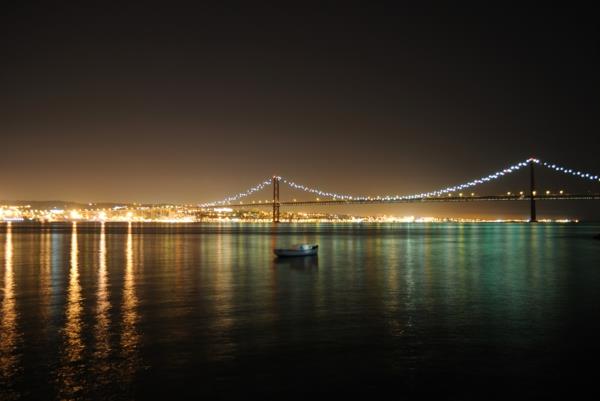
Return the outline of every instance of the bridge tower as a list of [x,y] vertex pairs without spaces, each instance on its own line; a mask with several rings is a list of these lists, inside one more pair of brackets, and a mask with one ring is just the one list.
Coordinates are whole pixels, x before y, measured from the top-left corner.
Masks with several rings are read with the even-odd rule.
[[273,214],[272,219],[273,223],[279,223],[280,221],[280,211],[279,188],[279,177],[277,176],[273,176],[272,178],[273,194]]
[[530,166],[530,218],[529,223],[535,223],[537,222],[535,198],[536,194],[535,185],[534,162],[532,158],[529,162]]

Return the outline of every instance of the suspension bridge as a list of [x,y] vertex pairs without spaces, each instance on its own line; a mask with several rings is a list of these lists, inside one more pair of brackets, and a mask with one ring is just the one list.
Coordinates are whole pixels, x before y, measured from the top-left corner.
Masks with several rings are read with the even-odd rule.
[[[197,205],[203,208],[227,206],[233,208],[250,207],[272,207],[272,218],[274,223],[279,223],[281,206],[324,205],[370,204],[395,203],[467,202],[486,201],[524,201],[530,203],[530,222],[537,222],[536,201],[577,200],[600,200],[600,192],[571,193],[546,191],[541,193],[536,190],[535,175],[536,166],[572,176],[594,183],[600,183],[600,176],[564,167],[534,158],[530,158],[515,164],[486,176],[456,185],[423,193],[404,195],[359,196],[329,192],[303,185],[276,175],[242,192],[227,197],[221,200]],[[516,193],[509,192],[502,195],[477,195],[469,190],[475,187],[504,177],[523,169],[529,169],[529,190]],[[325,199],[281,201],[279,196],[281,183],[293,189],[302,191],[316,195]],[[272,187],[272,200],[248,203],[244,203],[243,199],[270,186]]]

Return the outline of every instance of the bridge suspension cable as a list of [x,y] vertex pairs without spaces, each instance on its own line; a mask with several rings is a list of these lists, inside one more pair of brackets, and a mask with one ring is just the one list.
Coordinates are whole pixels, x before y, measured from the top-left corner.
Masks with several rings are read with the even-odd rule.
[[600,181],[600,177],[595,175],[561,167],[547,162],[542,162],[538,159],[531,158],[515,164],[502,170],[500,170],[486,176],[467,182],[453,186],[439,189],[429,192],[406,195],[360,196],[341,194],[325,191],[282,179],[284,183],[295,189],[315,194],[320,196],[343,200],[355,200],[362,201],[374,199],[381,200],[405,200],[423,198],[433,196],[438,196],[474,187],[497,179],[517,171],[527,166],[531,163],[539,164],[551,169],[594,181]]
[[[363,201],[374,200],[392,201],[416,199],[443,195],[475,187],[513,173],[533,163],[543,166],[547,168],[584,179],[592,181],[600,182],[600,176],[563,167],[534,158],[529,158],[506,168],[485,176],[460,184],[427,192],[404,195],[388,195],[370,196],[343,194],[327,191],[297,183],[288,179],[276,175],[274,178],[294,189],[310,193],[324,197],[328,197],[339,200]],[[225,198],[219,201],[201,204],[200,207],[208,207],[224,205],[237,201],[254,193],[261,190],[272,183],[272,177],[242,192]]]
[[361,201],[373,199],[384,200],[404,200],[444,195],[444,194],[458,191],[476,186],[499,178],[527,166],[530,161],[537,163],[540,161],[536,159],[529,159],[483,177],[467,182],[453,186],[439,189],[433,191],[422,193],[418,193],[407,195],[386,195],[372,196],[340,194],[309,187],[291,181],[283,180],[284,183],[295,189],[301,190],[325,197],[331,197],[335,199],[350,200],[357,200]]
[[547,168],[567,174],[575,176],[593,181],[600,181],[600,176],[582,172],[576,170],[570,169],[546,162],[540,162],[538,159],[537,163],[542,165]]
[[252,194],[261,190],[267,186],[271,184],[272,180],[268,179],[244,191],[234,195],[232,195],[221,200],[202,204],[197,205],[200,207],[205,207],[222,206],[227,204],[231,202],[237,201]]

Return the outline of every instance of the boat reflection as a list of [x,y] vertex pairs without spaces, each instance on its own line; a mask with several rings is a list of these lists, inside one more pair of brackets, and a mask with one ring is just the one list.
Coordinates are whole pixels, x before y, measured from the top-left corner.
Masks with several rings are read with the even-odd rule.
[[280,257],[274,258],[274,267],[277,268],[287,267],[296,270],[309,271],[318,269],[318,256],[315,255],[313,256],[291,257],[283,258]]

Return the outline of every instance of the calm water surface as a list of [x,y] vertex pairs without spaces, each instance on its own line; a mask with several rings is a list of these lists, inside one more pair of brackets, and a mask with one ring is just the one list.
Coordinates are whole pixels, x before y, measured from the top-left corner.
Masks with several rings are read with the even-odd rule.
[[[148,399],[164,397],[205,396],[209,399],[247,398],[251,396],[297,398],[318,394],[371,396],[392,390],[401,399],[434,393],[452,399],[575,394],[594,385],[594,370],[585,366],[589,361],[597,364],[600,308],[600,242],[591,238],[600,231],[600,225],[508,224],[282,225],[176,225],[78,224],[29,225],[0,223],[0,399]],[[318,242],[319,258],[275,260],[272,247],[297,242]]]

